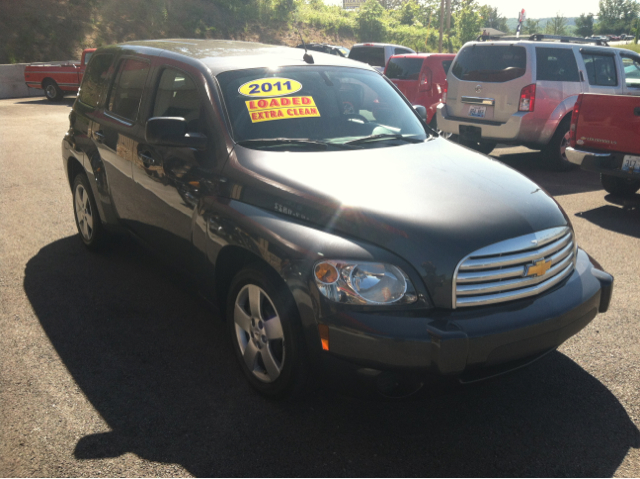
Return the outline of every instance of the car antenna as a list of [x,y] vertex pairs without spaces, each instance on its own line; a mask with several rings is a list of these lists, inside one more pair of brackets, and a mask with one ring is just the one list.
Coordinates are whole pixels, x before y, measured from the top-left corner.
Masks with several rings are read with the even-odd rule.
[[312,56],[313,55],[308,54],[306,44],[304,41],[302,36],[297,28],[296,27],[296,32],[297,32],[301,40],[305,50],[305,52],[303,56],[303,60],[307,63],[310,64],[314,64],[314,60]]

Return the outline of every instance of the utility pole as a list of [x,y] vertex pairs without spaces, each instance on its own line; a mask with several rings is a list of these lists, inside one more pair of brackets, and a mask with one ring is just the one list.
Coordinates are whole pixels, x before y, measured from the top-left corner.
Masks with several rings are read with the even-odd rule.
[[440,3],[440,20],[439,35],[438,52],[442,54],[443,40],[444,18],[444,1],[446,0],[441,0]]
[[447,35],[450,35],[451,15],[451,0],[446,0],[446,14],[447,22],[446,27]]

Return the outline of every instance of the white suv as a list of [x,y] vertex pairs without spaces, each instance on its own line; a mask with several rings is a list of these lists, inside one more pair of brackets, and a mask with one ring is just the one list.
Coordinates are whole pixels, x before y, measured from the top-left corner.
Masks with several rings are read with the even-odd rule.
[[545,157],[553,168],[563,170],[571,168],[565,154],[572,109],[578,94],[585,92],[608,94],[623,94],[640,95],[637,80],[625,78],[625,66],[640,61],[640,55],[628,50],[596,45],[584,39],[535,35],[525,40],[511,39],[468,42],[457,54],[447,76],[448,90],[445,104],[439,105],[437,113],[437,127],[444,132],[458,135],[459,142],[488,154],[498,143],[528,146],[533,149],[543,149]]

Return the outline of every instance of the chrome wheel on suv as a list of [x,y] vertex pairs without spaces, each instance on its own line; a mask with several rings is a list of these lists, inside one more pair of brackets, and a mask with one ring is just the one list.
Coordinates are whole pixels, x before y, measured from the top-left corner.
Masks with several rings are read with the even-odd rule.
[[82,173],[75,176],[73,184],[73,195],[74,215],[77,228],[81,239],[88,249],[98,249],[103,243],[106,232],[103,227],[97,208],[96,203],[90,188],[86,175]]

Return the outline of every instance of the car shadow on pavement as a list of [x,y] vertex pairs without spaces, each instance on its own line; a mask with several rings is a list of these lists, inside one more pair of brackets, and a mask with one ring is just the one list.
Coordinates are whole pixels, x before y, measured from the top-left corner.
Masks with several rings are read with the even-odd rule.
[[26,99],[22,101],[17,101],[16,104],[41,105],[50,105],[54,106],[65,105],[72,107],[76,99],[76,96],[65,96],[59,101],[52,101],[48,100],[44,97],[34,97],[31,99]]
[[[576,216],[584,219],[602,228],[636,238],[640,238],[640,209],[626,209],[620,206],[606,205],[594,209],[577,213]],[[640,194],[635,196],[640,200]],[[604,199],[612,197],[608,195]]]
[[26,265],[24,288],[37,317],[68,371],[96,410],[108,424],[111,432],[88,434],[71,447],[77,460],[112,458],[130,452],[150,461],[178,464],[198,476],[612,476],[630,449],[640,447],[640,434],[615,396],[600,382],[563,354],[555,353],[517,373],[478,385],[435,393],[423,392],[407,400],[396,401],[348,396],[327,389],[299,402],[278,403],[261,398],[248,386],[235,359],[223,325],[186,282],[133,242],[121,239],[106,254],[91,254],[74,235],[44,246]]
[[496,148],[490,156],[515,169],[543,187],[549,193],[554,196],[566,195],[601,190],[602,186],[597,173],[589,172],[576,168],[563,172],[553,171],[546,166],[542,152],[531,150],[522,153],[521,147],[517,153],[512,153],[513,149]]

